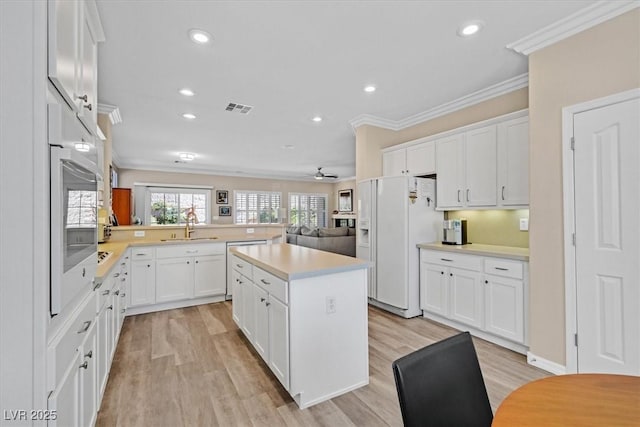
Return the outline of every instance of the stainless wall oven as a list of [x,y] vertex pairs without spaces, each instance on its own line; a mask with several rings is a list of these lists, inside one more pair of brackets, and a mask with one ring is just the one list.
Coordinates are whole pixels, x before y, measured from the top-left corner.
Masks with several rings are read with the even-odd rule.
[[84,129],[76,127],[77,120],[69,120],[60,114],[59,106],[53,110],[58,114],[53,114],[54,125],[50,114],[50,127],[61,129],[56,138],[50,138],[50,144],[58,141],[64,144],[50,145],[50,193],[51,209],[50,214],[51,228],[51,267],[50,310],[52,316],[60,314],[70,302],[91,287],[95,277],[97,266],[97,247],[98,243],[97,226],[98,182],[100,175],[95,164],[76,150],[67,147],[70,142],[83,140],[71,136],[75,132],[83,133]]

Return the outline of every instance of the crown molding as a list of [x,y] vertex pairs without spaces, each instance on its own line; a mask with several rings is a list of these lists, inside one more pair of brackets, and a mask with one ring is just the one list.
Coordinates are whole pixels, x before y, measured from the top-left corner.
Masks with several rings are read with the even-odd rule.
[[537,31],[512,43],[508,44],[506,47],[522,54],[527,55],[599,24],[629,11],[640,6],[640,1],[636,0],[625,0],[623,1],[600,1]]
[[380,118],[372,115],[364,114],[356,117],[349,122],[354,132],[359,126],[366,125],[370,125],[395,131],[398,131],[424,122],[462,109],[479,103],[514,91],[523,88],[528,87],[528,72],[520,75],[462,97],[452,101],[397,121]]
[[120,114],[119,107],[107,104],[98,103],[98,114],[104,114],[108,115],[112,125],[116,125],[122,122],[122,118]]

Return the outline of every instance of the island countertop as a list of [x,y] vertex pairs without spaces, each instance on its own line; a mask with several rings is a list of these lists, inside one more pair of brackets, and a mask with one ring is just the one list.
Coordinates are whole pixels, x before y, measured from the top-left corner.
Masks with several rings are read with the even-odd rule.
[[416,246],[421,249],[435,250],[458,253],[464,254],[490,256],[525,261],[529,261],[529,249],[525,248],[505,246],[478,244],[474,243],[465,245],[447,245],[437,242],[435,243],[421,243]]
[[368,268],[370,263],[360,259],[300,246],[283,243],[278,244],[234,247],[230,249],[231,253],[265,270],[286,281],[347,271]]

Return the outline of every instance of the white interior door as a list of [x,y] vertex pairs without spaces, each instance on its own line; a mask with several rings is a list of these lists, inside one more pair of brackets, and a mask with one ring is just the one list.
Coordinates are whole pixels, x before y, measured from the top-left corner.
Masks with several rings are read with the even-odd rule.
[[640,229],[639,225],[640,199],[640,100],[635,99],[573,115],[575,147],[574,157],[576,258],[576,304],[578,343],[578,372],[601,372],[640,375]]

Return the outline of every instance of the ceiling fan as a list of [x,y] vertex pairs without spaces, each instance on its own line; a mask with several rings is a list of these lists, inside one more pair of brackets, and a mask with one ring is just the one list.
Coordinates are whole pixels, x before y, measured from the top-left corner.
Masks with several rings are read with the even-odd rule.
[[322,171],[322,167],[318,167],[317,169],[318,169],[314,176],[315,179],[317,180],[321,180],[325,178],[329,178],[333,179],[338,178],[338,175],[329,173],[323,173]]

